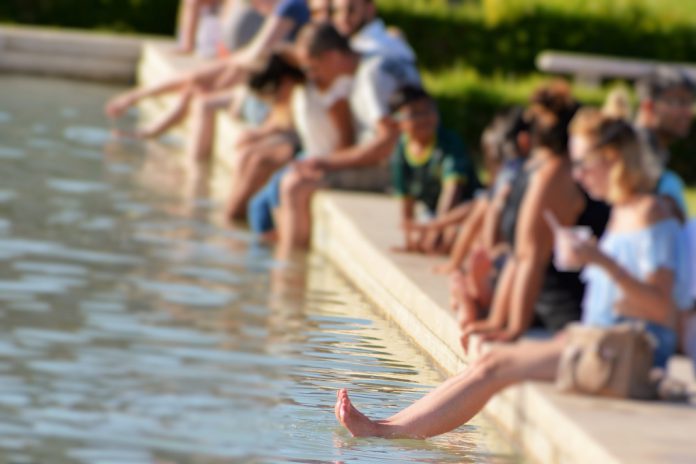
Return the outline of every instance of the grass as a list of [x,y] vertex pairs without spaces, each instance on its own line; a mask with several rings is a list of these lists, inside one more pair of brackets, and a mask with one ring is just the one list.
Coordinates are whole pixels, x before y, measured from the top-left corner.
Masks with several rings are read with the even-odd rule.
[[[463,0],[456,2],[449,0],[377,0],[378,7],[387,22],[401,28],[416,51],[427,88],[438,100],[445,124],[458,131],[473,152],[477,152],[481,132],[497,112],[504,108],[525,103],[534,88],[550,77],[535,71],[534,56],[543,49],[553,48],[611,55],[621,54],[659,60],[685,61],[696,56],[696,0]],[[673,168],[695,186],[689,193],[691,212],[696,213],[696,161],[692,154],[696,152],[696,132],[693,137],[674,148]],[[613,83],[606,83],[600,87],[573,86],[574,94],[583,104],[600,105]]]
[[696,217],[696,187],[687,188],[686,193],[687,200],[689,212],[690,217]]

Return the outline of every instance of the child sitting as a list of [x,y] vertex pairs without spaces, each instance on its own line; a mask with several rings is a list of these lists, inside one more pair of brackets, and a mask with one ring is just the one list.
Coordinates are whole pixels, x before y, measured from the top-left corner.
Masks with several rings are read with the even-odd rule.
[[413,234],[411,226],[415,219],[415,210],[416,202],[422,202],[430,214],[437,216],[445,214],[459,203],[472,198],[475,191],[481,186],[472,163],[460,138],[440,124],[438,110],[432,97],[422,88],[413,86],[406,86],[399,89],[390,99],[390,109],[399,126],[402,136],[391,160],[393,188],[396,194],[402,198],[402,222],[404,226],[406,238],[405,251],[432,253],[447,249],[445,237],[447,233],[431,230],[421,234]]

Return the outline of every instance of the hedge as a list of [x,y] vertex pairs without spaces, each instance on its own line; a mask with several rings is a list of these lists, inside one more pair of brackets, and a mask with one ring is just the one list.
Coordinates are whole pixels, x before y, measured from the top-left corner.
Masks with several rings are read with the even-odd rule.
[[85,29],[92,29],[150,34],[172,35],[175,28],[179,0],[0,0],[0,21],[13,23],[46,25]]
[[[417,52],[427,86],[437,98],[446,121],[463,134],[471,147],[476,149],[481,131],[494,114],[504,107],[525,102],[533,87],[542,81],[543,77],[534,72],[534,59],[539,52],[549,49],[646,58],[667,61],[687,61],[696,57],[696,0],[376,0],[381,14],[388,23],[400,27]],[[173,35],[179,0],[2,0],[0,4],[0,21],[154,34]],[[696,182],[696,135],[676,147],[673,164],[682,175],[692,182]],[[600,104],[608,88],[588,89],[576,86],[575,91],[585,103]]]

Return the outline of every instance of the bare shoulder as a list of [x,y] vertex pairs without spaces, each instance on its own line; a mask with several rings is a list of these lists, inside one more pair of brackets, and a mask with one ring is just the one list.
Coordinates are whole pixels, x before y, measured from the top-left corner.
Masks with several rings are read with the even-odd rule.
[[579,196],[579,190],[574,181],[568,164],[561,159],[551,159],[539,167],[532,178],[530,190],[534,190],[544,197],[548,201],[552,201],[556,199],[566,202]]
[[525,202],[529,204],[535,215],[539,217],[544,210],[551,210],[562,224],[569,225],[573,223],[584,207],[584,199],[573,179],[568,164],[561,160],[554,159],[547,162],[536,171],[531,181]]
[[638,227],[646,227],[670,218],[674,218],[675,217],[672,209],[665,199],[659,196],[653,195],[647,195],[639,200],[636,209],[636,220]]

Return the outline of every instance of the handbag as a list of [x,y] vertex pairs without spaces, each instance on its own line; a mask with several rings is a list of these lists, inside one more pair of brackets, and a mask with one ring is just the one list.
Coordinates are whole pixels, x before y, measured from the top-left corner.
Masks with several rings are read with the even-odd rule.
[[584,326],[575,322],[566,329],[568,339],[561,356],[556,381],[557,388],[562,391],[616,398],[653,399],[657,397],[657,384],[650,376],[653,365],[653,343],[651,337],[640,324],[623,323],[612,327],[605,328]]

